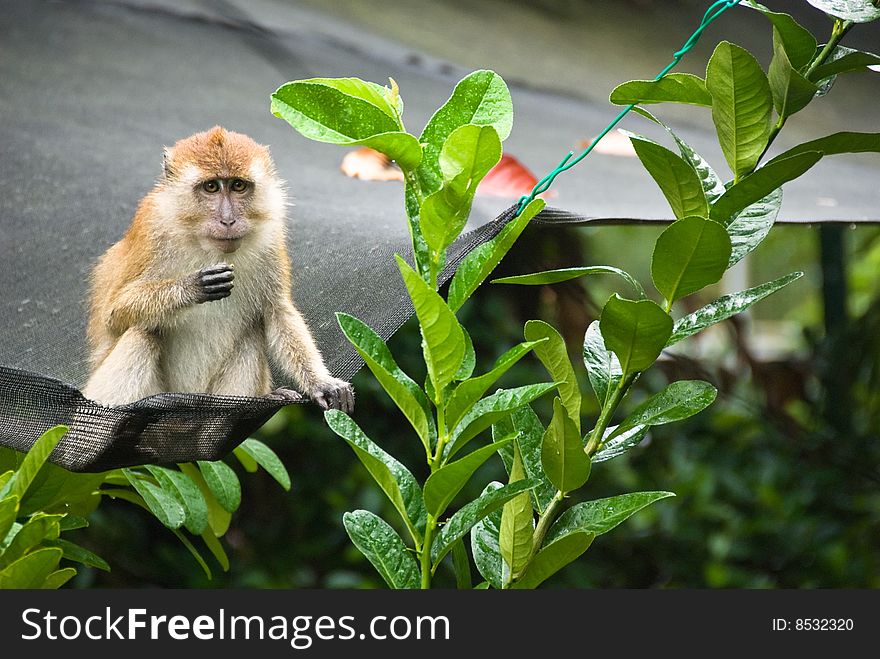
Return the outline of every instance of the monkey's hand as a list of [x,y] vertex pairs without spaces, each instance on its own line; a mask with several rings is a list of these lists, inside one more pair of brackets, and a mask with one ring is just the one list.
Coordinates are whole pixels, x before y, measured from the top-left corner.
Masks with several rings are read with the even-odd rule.
[[312,400],[324,410],[333,409],[338,409],[350,415],[354,409],[354,391],[351,384],[342,380],[336,378],[332,378],[328,380],[320,382],[309,394]]
[[195,294],[196,304],[223,299],[230,296],[233,286],[234,273],[232,264],[221,263],[214,266],[204,268],[192,275],[191,283]]

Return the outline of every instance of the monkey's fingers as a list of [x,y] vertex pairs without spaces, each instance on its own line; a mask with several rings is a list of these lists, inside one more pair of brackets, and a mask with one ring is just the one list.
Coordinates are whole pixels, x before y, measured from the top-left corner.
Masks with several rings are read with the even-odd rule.
[[203,285],[221,283],[230,282],[234,280],[234,272],[230,270],[217,273],[208,273],[202,272],[200,276],[200,280]]
[[231,283],[224,283],[224,284],[204,286],[201,293],[200,302],[214,301],[222,299],[230,296],[233,286]]
[[326,411],[332,407],[328,399],[328,395],[323,392],[318,391],[312,395],[312,399],[321,409]]
[[347,414],[352,414],[354,410],[354,390],[351,384],[347,384],[341,388],[341,410]]
[[232,264],[224,263],[220,263],[215,265],[204,268],[200,271],[200,275],[208,275],[224,273],[231,272],[234,270],[234,266]]

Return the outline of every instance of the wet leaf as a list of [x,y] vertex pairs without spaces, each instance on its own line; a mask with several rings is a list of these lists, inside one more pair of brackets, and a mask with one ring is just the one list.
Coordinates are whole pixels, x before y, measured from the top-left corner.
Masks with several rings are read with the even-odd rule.
[[559,491],[567,493],[580,488],[587,480],[590,474],[590,459],[585,452],[578,427],[574,423],[563,406],[561,398],[554,398],[553,417],[543,436],[541,458],[544,473]]
[[706,88],[705,81],[700,77],[686,73],[670,73],[659,80],[637,80],[629,81],[618,86],[611,92],[610,99],[611,103],[618,105],[637,105],[669,102],[711,107],[712,103],[712,98]]
[[703,410],[715,400],[718,391],[710,383],[697,380],[680,380],[672,383],[637,406],[611,434],[610,439],[621,435],[627,430],[642,426],[646,427],[666,424],[685,419]]
[[577,504],[562,514],[547,533],[546,544],[550,544],[573,533],[589,533],[597,536],[608,532],[640,510],[659,500],[675,496],[672,492],[654,491],[626,494]]
[[657,239],[652,258],[651,271],[656,288],[669,302],[673,302],[720,280],[728,266],[731,253],[731,240],[725,228],[719,223],[700,217],[687,217],[673,223],[663,231]]
[[623,375],[619,360],[615,354],[606,348],[604,339],[601,334],[599,321],[593,321],[589,326],[586,332],[583,347],[583,357],[589,380],[600,406],[604,406],[609,392],[618,386]]
[[706,86],[713,98],[712,115],[722,150],[732,171],[738,176],[748,173],[754,169],[767,144],[772,126],[773,101],[768,79],[757,60],[747,50],[723,40],[715,50],[707,65]]
[[369,511],[357,510],[343,515],[343,524],[353,543],[373,565],[391,589],[415,589],[420,587],[420,573],[417,563],[396,531],[383,520]]
[[710,326],[737,314],[803,276],[803,272],[796,272],[767,283],[736,293],[721,297],[675,322],[673,332],[666,344],[670,346]]
[[600,329],[606,346],[616,354],[620,362],[624,377],[644,370],[653,364],[665,345],[672,331],[673,321],[656,303],[650,300],[631,301],[614,294],[604,306],[600,319]]

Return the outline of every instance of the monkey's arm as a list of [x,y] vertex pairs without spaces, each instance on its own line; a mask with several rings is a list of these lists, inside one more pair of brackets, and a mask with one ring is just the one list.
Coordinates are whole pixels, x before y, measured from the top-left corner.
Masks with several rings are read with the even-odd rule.
[[225,263],[205,268],[180,279],[151,280],[147,279],[135,280],[124,286],[110,302],[106,314],[107,323],[112,330],[120,334],[130,327],[140,327],[152,329],[166,326],[175,312],[193,305],[224,298],[229,296],[233,287],[234,274],[231,266]]
[[354,406],[354,391],[349,383],[331,376],[313,339],[304,319],[292,302],[287,299],[283,299],[265,309],[265,326],[267,343],[271,358],[323,409],[340,409],[347,413],[352,413]]

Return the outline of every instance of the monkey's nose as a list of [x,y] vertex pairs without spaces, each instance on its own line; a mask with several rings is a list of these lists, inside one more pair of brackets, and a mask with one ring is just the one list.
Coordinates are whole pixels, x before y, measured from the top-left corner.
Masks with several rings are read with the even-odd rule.
[[231,216],[227,217],[221,217],[220,220],[221,224],[226,227],[231,227],[236,221],[234,216]]

